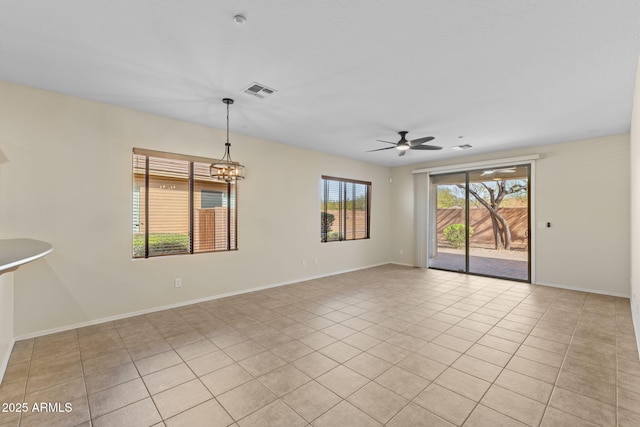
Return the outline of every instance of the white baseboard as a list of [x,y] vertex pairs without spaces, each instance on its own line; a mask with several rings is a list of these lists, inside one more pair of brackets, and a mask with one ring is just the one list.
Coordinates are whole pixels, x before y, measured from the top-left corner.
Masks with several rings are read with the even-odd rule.
[[537,282],[533,284],[539,285],[557,288],[578,291],[603,295],[618,297],[626,298],[630,298],[630,295],[621,293],[613,292],[584,288],[569,286],[537,281]]
[[9,360],[16,340],[15,339],[11,339],[9,343],[9,345],[4,355],[2,355],[2,360],[0,364],[0,384],[1,384],[5,373],[8,366]]
[[404,266],[408,267],[412,267],[412,268],[416,267],[415,265],[411,264],[396,262],[390,262],[389,264]]
[[632,323],[633,323],[636,340],[637,345],[639,354],[640,354],[640,315],[634,306],[634,304],[631,304]]
[[127,318],[180,307],[228,297],[297,283],[346,273],[389,264],[388,262],[345,270],[319,275],[296,279],[288,281],[231,292],[190,300],[177,303],[130,312],[83,322],[35,332],[22,335],[15,337],[14,342],[51,334],[94,325]]
[[[538,281],[531,284],[557,288],[571,290],[604,295],[626,298],[630,298],[630,295],[621,293],[590,289],[570,286]],[[390,262],[390,264],[405,266],[410,267],[415,267],[415,265],[396,262]],[[454,271],[450,271],[453,273],[459,273]],[[503,280],[509,280],[507,277]],[[640,340],[639,343],[640,346]]]
[[[140,310],[97,319],[35,332],[18,336],[15,337],[13,342],[80,328],[155,312],[223,298],[292,284],[327,277],[389,264],[411,267],[416,267],[413,265],[394,262],[385,262],[376,264],[324,274],[306,277],[278,283],[267,285],[221,294],[185,301],[177,303]],[[568,286],[542,282],[538,282],[534,284],[570,290],[606,295],[618,297],[629,298],[629,295],[618,293]],[[640,316],[634,316],[634,324],[637,336],[640,333]],[[4,374],[10,351],[0,368],[0,372]],[[638,341],[640,347],[640,335]]]

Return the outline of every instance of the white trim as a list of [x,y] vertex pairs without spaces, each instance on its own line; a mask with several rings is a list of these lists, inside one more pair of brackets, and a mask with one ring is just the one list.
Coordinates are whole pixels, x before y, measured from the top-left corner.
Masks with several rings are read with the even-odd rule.
[[396,262],[390,262],[389,264],[397,265],[402,266],[403,266],[414,268],[419,268],[412,264]]
[[[127,318],[184,306],[223,298],[302,282],[365,269],[391,264],[415,268],[419,268],[413,265],[395,262],[385,262],[372,265],[304,278],[268,285],[212,296],[182,302],[148,309],[141,310],[79,323],[18,336],[11,340],[11,344],[0,365],[0,382],[1,382],[9,361],[15,342],[51,334]],[[629,295],[620,293],[589,289],[543,282],[533,283],[533,285],[550,287],[597,294],[613,296],[618,297],[629,298]],[[636,336],[640,330],[640,326],[636,320],[637,316],[633,316]],[[456,272],[450,272],[453,274],[460,274]],[[640,344],[640,336],[638,336],[638,341]]]
[[563,289],[583,292],[604,295],[618,297],[627,298],[631,297],[627,294],[614,292],[610,292],[601,290],[597,290],[586,288],[577,287],[565,285],[556,284],[544,282],[538,282],[533,284],[537,285],[550,287]]
[[3,356],[2,359],[2,363],[0,363],[0,383],[2,383],[3,378],[6,371],[13,348],[16,340],[12,338],[9,343],[9,345],[7,351]]
[[389,262],[385,262],[372,265],[350,269],[319,275],[292,280],[269,285],[262,286],[211,296],[181,302],[117,315],[102,318],[59,327],[36,332],[22,335],[15,337],[14,342],[75,329],[127,318],[151,313],[185,306],[247,293],[283,286],[326,277],[361,270],[389,264]]
[[430,191],[429,178],[428,174],[423,174],[413,176],[414,192],[414,233],[415,237],[414,242],[414,262],[417,267],[424,268],[428,267],[429,238],[429,227],[431,226],[429,210]]
[[428,173],[434,173],[457,172],[471,170],[475,168],[480,168],[488,166],[496,167],[529,163],[534,160],[538,160],[541,156],[538,154],[531,154],[531,155],[491,160],[482,161],[444,166],[428,168],[418,169],[412,171],[413,174]]
[[536,283],[536,223],[536,215],[535,217],[536,207],[536,162],[532,159],[529,163],[529,190],[528,188],[529,196],[529,245],[530,279],[530,283]]
[[640,313],[638,313],[634,306],[634,304],[630,302],[631,308],[632,322],[636,339],[636,341],[639,353],[640,353],[640,321],[639,317]]

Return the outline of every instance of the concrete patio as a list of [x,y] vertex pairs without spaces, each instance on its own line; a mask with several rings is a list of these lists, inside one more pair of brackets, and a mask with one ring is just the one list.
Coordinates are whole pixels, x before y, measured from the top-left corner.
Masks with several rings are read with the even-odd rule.
[[[518,280],[528,281],[529,277],[527,251],[501,251],[477,248],[471,248],[472,255],[469,258],[469,273]],[[465,256],[463,250],[459,250],[443,248],[440,247],[436,257],[429,258],[429,267],[432,268],[454,271],[464,271],[465,267]]]

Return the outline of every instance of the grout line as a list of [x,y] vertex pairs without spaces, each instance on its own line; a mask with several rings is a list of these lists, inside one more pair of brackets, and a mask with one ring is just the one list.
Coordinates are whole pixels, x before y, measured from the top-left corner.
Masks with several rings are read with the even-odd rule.
[[[444,279],[437,275],[429,276],[428,273],[420,276],[421,281],[419,283],[411,281],[407,282],[404,276],[398,278],[394,273],[398,271],[405,271],[404,267],[397,269],[393,269],[392,273],[385,275],[381,277],[377,275],[371,275],[372,283],[362,283],[363,279],[368,280],[369,276],[359,278],[357,282],[349,277],[349,273],[345,273],[341,280],[331,282],[318,280],[320,289],[308,298],[297,297],[296,294],[303,290],[308,290],[305,286],[309,283],[299,283],[291,286],[291,288],[280,288],[269,290],[263,290],[264,294],[269,298],[278,298],[284,303],[270,308],[259,304],[254,301],[255,298],[251,295],[245,295],[230,297],[226,303],[221,303],[214,306],[206,305],[206,302],[193,304],[193,307],[211,314],[217,319],[218,319],[224,324],[221,328],[230,328],[232,332],[224,332],[227,333],[236,333],[240,334],[252,342],[257,342],[253,338],[246,336],[244,332],[240,332],[241,330],[245,331],[251,328],[251,325],[247,326],[244,322],[240,329],[236,329],[238,325],[237,321],[247,318],[255,320],[268,327],[273,327],[271,320],[279,319],[281,315],[282,320],[289,319],[298,324],[307,326],[315,331],[311,333],[321,332],[328,327],[332,327],[336,325],[341,325],[347,327],[341,323],[353,319],[361,319],[371,323],[372,325],[362,330],[358,330],[354,329],[354,333],[319,348],[312,348],[313,352],[309,354],[317,353],[321,354],[320,350],[335,343],[339,342],[349,345],[341,341],[352,335],[359,333],[369,336],[381,342],[377,345],[384,343],[395,347],[409,353],[393,364],[385,360],[385,362],[390,363],[391,367],[390,367],[379,374],[372,380],[365,376],[367,382],[360,387],[344,398],[331,390],[327,388],[332,393],[336,394],[340,398],[336,404],[327,409],[313,420],[314,421],[325,414],[344,401],[350,404],[347,399],[354,394],[373,382],[388,391],[398,395],[395,391],[377,382],[376,379],[394,367],[398,367],[401,362],[412,355],[419,355],[423,357],[428,357],[416,352],[429,343],[431,343],[440,336],[445,335],[449,331],[456,326],[470,330],[480,334],[479,339],[472,341],[452,335],[451,336],[462,340],[471,344],[465,351],[461,352],[459,356],[454,359],[451,363],[447,364],[443,363],[445,367],[441,373],[436,376],[433,380],[429,380],[412,372],[415,375],[427,381],[427,385],[423,387],[419,393],[412,399],[407,399],[399,395],[399,396],[408,401],[389,419],[389,422],[395,418],[400,413],[415,401],[416,397],[422,393],[450,368],[455,369],[452,365],[464,355],[477,359],[476,357],[466,354],[473,346],[478,345],[480,340],[486,336],[494,336],[489,334],[494,328],[499,327],[507,330],[525,335],[524,339],[520,342],[512,341],[509,339],[496,336],[496,338],[508,341],[518,345],[514,352],[507,352],[510,356],[507,362],[502,366],[491,363],[481,359],[478,360],[482,362],[488,363],[499,368],[500,371],[493,381],[488,381],[481,378],[480,379],[489,383],[489,386],[478,400],[474,402],[475,404],[473,409],[469,413],[465,419],[465,423],[480,404],[480,403],[488,391],[494,386],[496,381],[506,369],[511,360],[515,357],[517,352],[524,346],[527,339],[532,336],[531,332],[536,329],[547,313],[552,309],[554,304],[559,300],[564,292],[572,292],[570,291],[557,290],[553,298],[542,302],[548,305],[538,318],[530,318],[536,322],[532,325],[510,320],[512,322],[528,326],[530,327],[529,332],[525,334],[520,332],[498,326],[499,323],[504,320],[516,310],[526,303],[526,300],[534,295],[537,290],[546,288],[543,286],[532,284],[525,284],[510,282],[505,282],[500,288],[498,294],[494,291],[490,291],[491,287],[496,285],[494,281],[486,281],[486,278],[481,278],[477,280],[460,280],[461,278],[457,276],[450,276],[454,279]],[[449,316],[460,317],[454,324],[447,323],[449,322],[439,321],[450,325],[443,331],[438,331],[419,325],[419,324],[425,320],[430,319],[448,309],[449,308],[456,308],[455,305],[461,304],[465,304],[465,300],[473,297],[474,295],[483,297],[477,301],[483,304],[478,306],[472,311],[461,309],[470,313],[463,317],[452,315]],[[194,343],[188,343],[184,345],[176,346],[168,341],[172,336],[165,337],[163,334],[158,321],[162,320],[163,316],[154,317],[158,315],[158,313],[151,313],[142,315],[139,317],[158,333],[159,337],[168,344],[172,351],[176,353],[181,361],[182,361],[195,376],[203,387],[212,395],[212,398],[197,404],[186,409],[180,413],[190,410],[197,406],[209,401],[214,400],[228,413],[232,420],[239,421],[234,419],[228,412],[226,408],[222,405],[206,386],[202,381],[200,376],[196,375],[192,368],[188,364],[186,360],[175,350]],[[329,321],[332,322],[332,325],[318,329],[315,327],[310,327],[305,321],[311,319],[306,319],[303,321],[298,320],[290,316],[301,311],[299,310],[290,311],[290,309],[286,309],[283,307],[300,307],[300,305],[306,306],[309,308],[314,308],[319,309],[318,305],[324,306],[332,310],[321,314],[308,310],[303,307],[301,310],[308,312],[314,315],[314,318],[320,317]],[[559,368],[552,365],[547,365],[558,370],[558,373],[552,386],[552,390],[547,399],[540,423],[543,420],[547,412],[553,393],[556,389],[563,368],[567,360],[569,351],[579,324],[585,313],[584,309],[587,301],[588,296],[587,294],[582,302],[578,319],[573,327],[573,331]],[[186,307],[178,307],[167,310],[167,313],[173,313],[178,321],[187,325],[192,329],[202,335],[202,340],[198,340],[194,342],[205,341],[210,342],[216,350],[213,351],[220,351],[224,354],[228,354],[224,350],[216,345],[208,335],[201,331],[196,322],[191,315],[192,313],[188,311]],[[399,331],[392,328],[386,328],[393,331],[393,335],[384,340],[368,334],[362,331],[372,326],[386,327],[380,324],[387,321],[392,321],[405,322],[411,325],[407,328],[403,329]],[[498,304],[505,307],[512,307],[499,318],[495,318],[497,323],[492,324],[488,324],[480,321],[467,319],[474,314],[483,314],[476,312],[484,308],[501,312],[501,310],[488,308],[487,306],[493,304]],[[398,281],[402,291],[411,292],[422,290],[428,290],[428,296],[423,293],[419,293],[418,298],[420,302],[414,305],[406,302],[405,303],[404,298],[393,299],[393,293],[388,289],[390,284],[395,283],[392,281]],[[143,383],[147,391],[149,397],[152,401],[161,419],[165,421],[160,412],[145,382],[137,365],[131,356],[130,348],[124,344],[124,340],[122,336],[121,331],[116,325],[117,322],[113,322],[113,329],[117,334],[121,342],[136,370],[140,379]],[[393,338],[401,334],[406,335],[418,340],[419,339],[426,343],[415,351],[406,348],[389,342]],[[616,305],[616,343],[615,347],[616,351],[615,369],[616,381],[616,421],[618,418],[618,386],[618,372],[619,358],[618,347],[620,342],[620,338],[618,334],[618,321],[619,313]],[[422,327],[437,333],[432,340],[426,340],[406,334],[405,331],[414,326]],[[75,339],[78,346],[78,353],[79,353],[85,391],[89,413],[89,417],[93,421],[91,410],[88,400],[89,394],[87,388],[84,366],[84,361],[82,357],[82,352],[80,348],[80,338],[78,334],[78,330],[74,330]],[[460,322],[466,319],[470,320],[474,322],[481,323],[489,327],[486,332],[478,331],[464,326],[460,326]],[[424,316],[419,313],[418,309],[421,308],[425,310],[435,311],[423,306],[433,301],[431,300],[437,300],[437,304],[444,307],[428,316]],[[416,322],[404,320],[407,318],[402,316],[402,311],[401,307],[407,307],[408,303],[410,306],[409,310],[405,310],[406,313],[410,313],[425,318]],[[330,371],[338,366],[343,366],[348,369],[352,369],[345,365],[348,361],[365,353],[377,358],[368,351],[375,346],[373,346],[364,351],[357,347],[358,354],[342,362],[338,362],[337,366],[329,370]],[[348,314],[350,317],[339,322],[334,321],[324,316],[337,312]],[[33,354],[36,348],[35,338],[31,350],[31,355],[29,359],[29,366],[27,372],[27,381],[25,382],[24,391],[25,397],[31,370],[31,365],[33,358]],[[357,307],[366,311],[357,315],[352,315],[342,310],[347,309],[351,307]],[[381,320],[377,320],[374,322],[361,317],[360,316],[369,313],[374,313],[379,315]],[[265,317],[261,315],[262,310],[277,313],[277,317],[260,320]],[[219,307],[224,304],[228,309],[224,310],[223,316],[218,316],[214,313],[217,307]],[[304,384],[295,389],[296,390],[307,385],[311,382],[314,382],[324,388],[326,387],[318,382],[316,379],[325,374],[324,373],[319,376]],[[359,306],[365,303],[376,304],[380,307],[378,308],[368,308],[366,309]],[[333,307],[317,302],[320,300],[325,300],[329,297],[330,301],[324,301],[333,305]],[[243,419],[269,405],[266,405],[244,416],[241,418]],[[354,301],[339,308],[333,308],[344,303],[343,300],[350,301]],[[300,342],[301,337],[296,338],[292,336],[288,336],[293,340],[290,342]],[[356,286],[356,289],[348,290],[341,290],[342,285],[348,287],[343,289],[349,289],[352,285]],[[517,292],[521,289],[521,285],[525,285],[528,292]],[[260,315],[256,315],[255,308],[256,303],[260,308]],[[289,407],[282,398],[277,396],[274,402],[279,400],[288,407]],[[373,417],[363,410],[356,406],[357,409],[368,416],[374,419]],[[286,364],[284,366],[290,365],[293,366],[294,361],[288,362],[290,361],[285,360]],[[132,326],[135,330],[136,325],[123,324],[122,327],[127,327]],[[145,399],[146,398],[128,404],[122,407],[126,407]],[[501,414],[514,420],[514,418],[497,410]],[[538,362],[532,359],[524,358],[528,360],[546,365],[546,363]],[[224,393],[246,384],[244,383],[224,392]],[[266,348],[265,352],[273,353],[271,348]],[[151,354],[145,357],[152,357],[162,353]],[[250,381],[256,380],[259,382],[258,378],[250,374],[253,379]],[[520,374],[540,381],[542,381],[538,379],[525,374]],[[303,419],[305,419],[292,408],[289,408]],[[517,392],[513,392],[528,399],[530,398]],[[234,363],[239,365],[239,362],[232,358]],[[496,351],[501,351],[496,348],[488,347]],[[453,350],[443,346],[441,347],[457,352],[457,350]],[[443,418],[440,415],[434,414],[436,417]],[[284,309],[280,311],[276,309],[281,307]],[[170,388],[170,389],[186,383],[186,382]],[[171,415],[171,417],[177,416],[179,413]],[[493,316],[484,314],[484,316],[491,317],[493,318]],[[111,412],[121,409],[122,408],[116,408]],[[538,350],[550,351],[542,348]],[[428,358],[431,360],[440,363],[434,359]],[[486,302],[485,298],[491,298]],[[450,390],[452,392],[458,394],[456,391]],[[336,306],[335,302],[341,303]],[[445,296],[450,297],[451,298],[442,298]],[[308,354],[301,357],[302,358],[308,356]],[[477,378],[475,375],[467,374]],[[274,327],[278,331],[278,326]],[[547,341],[556,342],[553,340],[549,340]],[[472,306],[475,304],[466,304]],[[97,330],[96,334],[101,332]],[[264,374],[274,371],[272,370]],[[365,295],[369,298],[364,298]],[[215,370],[223,369],[225,367]],[[413,278],[416,275],[412,275]],[[195,313],[196,316],[199,313]],[[164,331],[166,335],[168,333]],[[475,399],[469,399],[473,401]],[[419,404],[418,406],[422,408]],[[101,415],[106,415],[106,413]],[[279,369],[280,367],[275,368]],[[187,381],[188,382],[194,379]]]
[[[580,310],[580,315],[575,325],[565,352],[553,385],[545,406],[544,412],[541,420],[543,420],[550,406],[551,399],[557,387],[557,384],[563,369],[565,363],[568,356],[575,333],[583,313],[584,307],[584,301]],[[560,292],[554,301],[554,304],[558,299],[561,294]],[[552,303],[547,310],[547,312],[551,309]]]
[[[31,373],[31,369],[33,357],[33,353],[35,349],[35,338],[31,347],[31,352],[29,359],[29,366],[27,372],[27,377],[26,377],[23,391],[21,399],[21,402],[25,402],[26,400],[27,389],[29,384],[29,380]],[[19,426],[22,422],[22,418],[24,414],[25,413],[20,413],[20,415],[18,418],[18,424]]]
[[618,309],[616,304],[615,328],[616,332],[616,342],[615,349],[616,353],[615,366],[615,409],[616,425],[619,425],[619,390],[618,383],[619,377],[618,379],[619,365],[619,352],[618,350],[619,346],[618,321]]
[[[132,363],[138,374],[138,377],[144,386],[147,391],[149,398],[153,404],[162,422],[164,422],[164,419],[155,401],[152,397],[151,393],[143,379],[143,377],[129,350],[128,346],[125,343],[121,333],[116,324],[113,322],[113,327],[117,334],[124,348],[127,352]],[[153,324],[150,325],[157,331],[157,330]],[[90,421],[93,423],[93,416]],[[133,402],[129,404],[137,403]],[[122,408],[118,408],[117,410]]]
[[[473,409],[469,413],[465,419],[463,425],[473,413],[476,409],[486,394],[495,384],[495,382],[506,368],[506,367],[513,358],[526,339],[526,337],[519,345],[517,349],[511,354],[511,356],[504,366],[500,367],[501,368],[500,373],[496,376],[494,380],[490,382],[481,378],[481,380],[489,382],[490,385],[480,398],[476,401]],[[532,289],[527,296],[521,299],[519,303],[515,305],[512,309],[502,316],[496,324],[492,325],[492,328],[490,329],[474,342],[472,346],[478,343],[479,340],[488,335],[491,330],[496,327],[499,322],[503,320],[507,316],[521,304],[522,304],[522,301],[533,294],[537,288],[537,286],[529,284],[529,286],[535,286],[536,288]],[[482,308],[489,304],[493,302],[498,298],[503,295],[511,289],[510,287],[493,298],[482,306],[480,307]],[[468,349],[460,355],[456,360],[449,365],[449,367],[453,367],[453,364],[458,360],[464,355],[466,355],[466,352],[470,349]],[[472,295],[483,290],[492,284],[487,284],[477,291],[471,294]],[[514,418],[508,415],[496,410],[496,411],[507,417],[514,419]],[[543,313],[536,323],[537,324],[544,315]],[[440,376],[442,373],[434,379],[434,383]],[[441,335],[445,333],[450,329],[445,330]],[[549,310],[551,303],[545,312]],[[467,319],[471,314],[464,318],[462,319]],[[491,363],[481,360],[483,359],[477,359],[487,363]],[[466,375],[476,376],[468,373]],[[535,325],[531,329],[532,331],[535,327]],[[469,358],[474,356],[468,355]],[[459,322],[452,326],[452,327],[458,324]],[[503,338],[508,341],[512,341],[507,339]],[[530,332],[526,335],[529,336]],[[498,366],[497,364],[493,366]],[[472,314],[474,313],[476,312],[472,312]],[[490,408],[494,410],[496,409]],[[557,295],[556,298],[557,300]],[[505,329],[507,328],[502,328]],[[516,332],[518,331],[513,331]],[[497,338],[502,338],[498,337]],[[498,349],[493,349],[496,350]],[[457,368],[452,368],[455,369]],[[478,378],[480,377],[475,377]],[[527,396],[522,396],[525,397]]]
[[76,344],[78,347],[78,353],[80,360],[80,365],[82,373],[82,380],[84,388],[85,394],[85,398],[87,406],[87,410],[89,417],[89,421],[91,425],[93,419],[92,417],[91,408],[89,402],[89,395],[86,383],[86,378],[84,365],[84,361],[82,356],[82,352],[80,346],[80,341],[77,330],[74,330],[74,334],[76,338]]
[[[435,313],[431,316],[426,318],[425,320],[432,317],[440,312],[441,312],[454,305],[457,304],[462,301],[466,298],[470,297],[469,296],[481,291],[490,286],[492,285],[488,284],[483,286],[482,287],[482,288],[471,293],[469,293],[465,296],[456,295],[456,297],[459,297],[445,308]],[[437,376],[431,381],[428,380],[429,382],[421,391],[418,395],[424,391],[427,388],[437,380],[448,368],[452,367],[453,363],[455,363],[455,359],[451,364],[450,364]],[[499,321],[504,319],[507,315],[517,308],[522,302],[522,300],[531,295],[535,290],[534,288],[532,291],[527,294],[524,298],[520,298],[520,302],[517,304],[515,306],[499,319]],[[502,292],[498,294],[481,306],[480,305],[481,308],[492,302],[496,299],[508,292],[510,291],[513,286],[510,286],[510,287],[506,289]],[[451,292],[454,291],[461,286],[463,286],[466,284],[460,284],[460,286],[456,286],[440,294],[439,296],[441,296]],[[449,330],[455,326],[457,326],[460,321],[456,322],[458,323],[453,324],[447,329],[443,331],[437,336],[434,339],[444,334]],[[407,399],[408,403],[394,415],[394,417],[411,403],[415,400],[415,396],[413,399]],[[472,346],[476,344],[478,340],[480,340],[483,336],[487,335],[489,331],[488,331],[482,335],[479,339],[474,342],[472,342]],[[403,357],[403,358],[394,364],[391,365],[396,366],[400,363],[400,362],[406,358],[407,357]],[[461,357],[467,353],[465,352],[469,350],[468,349],[464,352],[461,352],[460,356],[456,359],[457,360]],[[471,312],[467,317],[463,318],[460,318],[463,320],[475,312]],[[394,329],[394,332],[399,333],[404,333],[401,331],[395,331]],[[475,410],[475,408],[479,404],[479,400],[474,407]],[[392,392],[396,394],[394,391],[387,388],[390,392]],[[493,325],[491,325],[492,327],[491,329],[496,326],[497,323]],[[505,367],[502,367],[501,372],[506,368],[506,364]],[[383,342],[387,342],[390,338],[386,340],[383,340]],[[451,391],[457,394],[459,394],[457,392],[450,390]],[[472,410],[469,414],[469,416],[474,411]],[[442,283],[444,284],[448,283],[446,281]],[[412,351],[408,350],[412,353],[417,353]],[[494,379],[494,382],[491,382],[492,386],[495,381]],[[417,326],[417,323],[412,324]],[[509,415],[504,414],[503,415],[510,417],[508,416]],[[435,414],[433,415],[435,415],[439,417],[439,415]],[[433,340],[429,341],[427,342],[432,342]],[[371,381],[375,382],[375,379]],[[466,342],[467,340],[462,339]],[[483,379],[482,379],[480,380],[487,381]],[[454,350],[452,350],[456,352],[458,351]],[[481,361],[483,360],[479,359],[477,359]],[[489,362],[484,361],[484,362],[489,363]],[[387,387],[385,387],[381,385],[381,386],[385,388]],[[463,396],[461,396],[465,398],[467,397]],[[447,322],[442,322],[445,323],[449,323]],[[500,374],[496,377],[497,380],[497,378]],[[511,416],[510,418],[514,419],[512,417]],[[494,316],[490,316],[488,317],[492,317]],[[440,331],[436,331],[434,332],[438,332]],[[468,357],[472,357],[474,356],[470,356]],[[376,384],[378,384],[377,381]],[[397,319],[400,320],[402,319]],[[478,332],[480,331],[475,331]],[[511,340],[506,340],[509,341]],[[389,344],[392,345],[394,344]],[[475,375],[470,375],[473,376]]]

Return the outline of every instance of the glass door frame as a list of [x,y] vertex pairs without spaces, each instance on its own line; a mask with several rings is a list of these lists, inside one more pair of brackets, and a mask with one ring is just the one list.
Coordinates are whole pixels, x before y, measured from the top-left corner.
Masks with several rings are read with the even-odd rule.
[[[529,281],[492,276],[485,276],[508,280],[521,281],[527,283],[536,283],[535,270],[535,242],[536,238],[535,227],[535,161],[539,158],[538,154],[533,155],[454,165],[413,170],[412,173],[425,180],[423,184],[427,193],[423,196],[416,196],[415,212],[417,217],[416,224],[416,229],[419,235],[416,239],[417,267],[428,268],[429,258],[433,250],[430,238],[430,234],[434,232],[431,220],[432,204],[436,200],[430,187],[431,175],[439,175],[451,173],[460,173],[485,168],[496,168],[512,166],[529,165],[528,195],[529,201],[529,252],[528,257]],[[464,252],[468,253],[468,236]],[[465,264],[468,272],[468,255]],[[473,275],[481,275],[474,273],[463,273]]]

